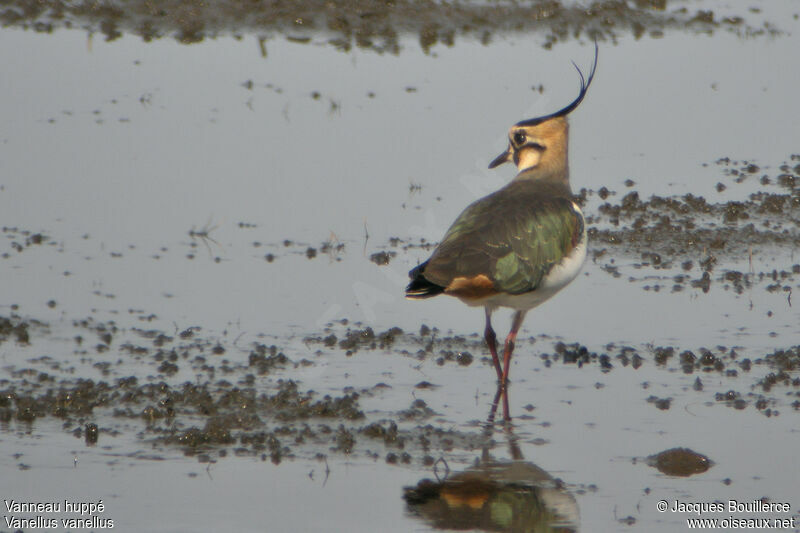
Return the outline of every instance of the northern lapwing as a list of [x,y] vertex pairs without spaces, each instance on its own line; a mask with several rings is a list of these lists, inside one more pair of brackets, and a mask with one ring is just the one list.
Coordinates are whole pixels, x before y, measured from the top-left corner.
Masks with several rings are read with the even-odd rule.
[[[583,100],[593,79],[597,65],[598,49],[596,42],[594,62],[587,80],[576,64],[581,84],[578,97],[564,108],[552,114],[519,122],[510,128],[508,148],[488,165],[490,169],[512,160],[520,171],[508,185],[468,206],[453,223],[429,259],[409,272],[411,280],[406,289],[406,298],[419,299],[445,294],[457,297],[469,305],[485,307],[485,340],[488,345],[501,387],[507,384],[511,358],[518,332],[528,311],[549,299],[574,279],[582,268],[587,252],[587,235],[583,214],[573,199],[568,170],[568,116]],[[491,315],[499,306],[514,309],[511,329],[505,341],[502,367],[497,353],[496,336],[491,324]]]

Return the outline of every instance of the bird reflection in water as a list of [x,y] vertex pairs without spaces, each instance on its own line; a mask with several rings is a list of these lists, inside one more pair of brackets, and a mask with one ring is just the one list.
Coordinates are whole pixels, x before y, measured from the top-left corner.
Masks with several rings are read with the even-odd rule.
[[[578,531],[579,513],[576,500],[561,482],[534,464],[525,461],[509,420],[507,389],[498,387],[486,425],[486,443],[476,466],[451,476],[448,467],[442,480],[435,469],[437,480],[423,479],[416,486],[404,488],[404,496],[409,514],[422,520],[435,529],[450,530],[509,531],[544,533],[549,532],[569,533]],[[490,456],[491,438],[495,430],[495,417],[501,401],[505,420],[503,430],[509,449],[511,460],[497,460]]]

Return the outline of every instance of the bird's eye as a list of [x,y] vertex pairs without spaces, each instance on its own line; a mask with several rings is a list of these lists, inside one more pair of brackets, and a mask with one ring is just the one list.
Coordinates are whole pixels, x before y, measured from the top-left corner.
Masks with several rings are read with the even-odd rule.
[[520,146],[525,143],[526,139],[526,137],[525,133],[521,131],[518,131],[514,133],[513,138],[513,143],[518,146]]

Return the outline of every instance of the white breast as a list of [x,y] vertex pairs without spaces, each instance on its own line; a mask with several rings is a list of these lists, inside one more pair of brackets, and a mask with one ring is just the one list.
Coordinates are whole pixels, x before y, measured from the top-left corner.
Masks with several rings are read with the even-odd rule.
[[[585,261],[587,253],[587,236],[585,224],[584,225],[583,232],[577,245],[570,254],[564,257],[560,263],[556,264],[544,278],[541,289],[557,292],[572,281],[579,273]],[[573,207],[577,213],[581,214],[579,207],[573,203]]]

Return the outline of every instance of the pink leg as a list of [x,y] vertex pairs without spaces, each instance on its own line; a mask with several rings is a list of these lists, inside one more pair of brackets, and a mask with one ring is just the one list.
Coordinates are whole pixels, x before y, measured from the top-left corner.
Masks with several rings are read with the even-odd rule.
[[486,308],[485,340],[489,348],[495,368],[497,373],[498,379],[502,379],[502,371],[499,358],[497,352],[497,342],[496,335],[491,325],[491,321],[490,320],[492,311]]
[[494,423],[495,418],[498,406],[502,399],[503,411],[503,418],[506,422],[511,420],[509,411],[508,392],[499,382],[498,387],[495,395],[487,422],[487,428],[491,429]]
[[505,341],[504,350],[504,367],[501,379],[502,386],[507,386],[510,367],[511,356],[512,356],[517,335],[525,316],[526,312],[524,311],[516,311],[513,317],[511,330]]
[[503,402],[503,414],[504,420],[508,422],[511,418],[509,410],[509,406],[508,391],[504,385],[502,388],[503,392],[502,396]]

